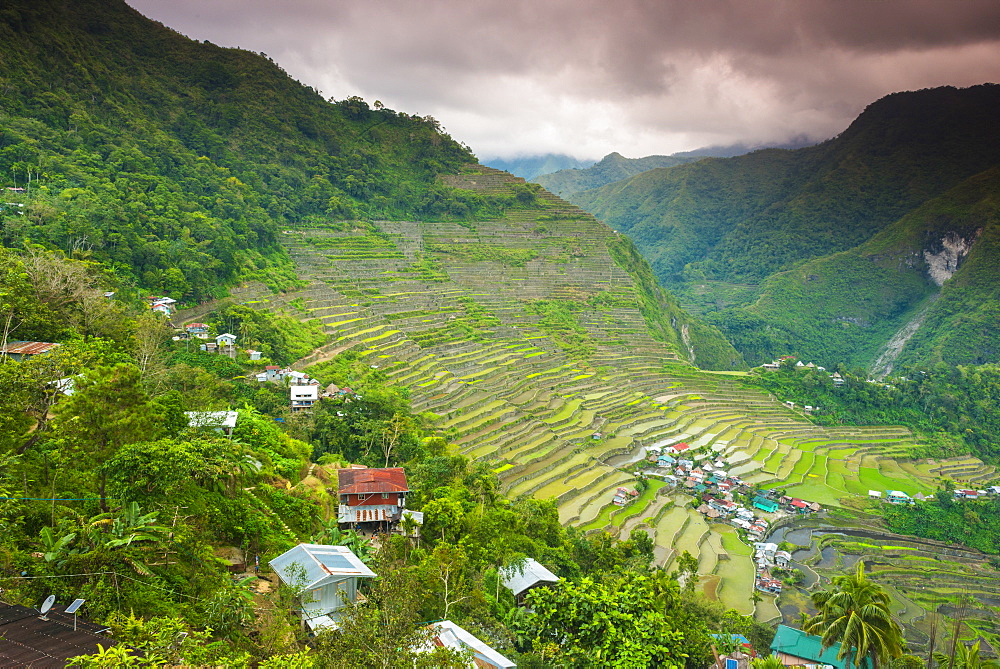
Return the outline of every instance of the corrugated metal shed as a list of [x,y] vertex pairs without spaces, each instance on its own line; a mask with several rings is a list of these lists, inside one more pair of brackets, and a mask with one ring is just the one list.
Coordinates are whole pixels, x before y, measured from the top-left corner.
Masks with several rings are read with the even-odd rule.
[[[314,544],[300,544],[268,562],[283,582],[296,584],[310,590],[338,582],[350,577],[375,577],[376,575],[348,547]],[[304,572],[304,583],[298,584],[296,570],[293,565],[298,565]]]
[[358,494],[404,492],[409,491],[405,473],[402,468],[369,468],[365,469],[344,469],[338,470],[339,482],[338,494]]
[[509,567],[501,570],[504,586],[511,590],[516,597],[520,595],[532,587],[542,583],[555,583],[559,581],[558,577],[534,559],[528,558],[520,570],[514,567]]

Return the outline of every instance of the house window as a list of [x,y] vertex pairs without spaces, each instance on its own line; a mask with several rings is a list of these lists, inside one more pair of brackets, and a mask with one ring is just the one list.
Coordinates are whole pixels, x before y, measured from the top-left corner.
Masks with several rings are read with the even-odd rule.
[[358,494],[357,497],[358,502],[361,502],[366,500],[368,496],[367,494]]
[[382,499],[388,499],[389,497],[389,493],[382,493],[381,495]]

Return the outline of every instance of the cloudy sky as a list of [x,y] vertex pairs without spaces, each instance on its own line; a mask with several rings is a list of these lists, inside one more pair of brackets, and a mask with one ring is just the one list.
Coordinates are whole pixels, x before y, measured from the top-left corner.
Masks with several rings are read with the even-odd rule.
[[135,9],[193,38],[266,53],[297,79],[339,100],[355,94],[393,109],[436,117],[453,137],[470,145],[481,159],[557,152],[593,160],[615,150],[631,158],[735,143],[776,144],[803,137],[818,141],[840,133],[869,102],[890,92],[944,85],[964,86],[1000,80],[1000,2],[992,0],[280,0],[127,0]]

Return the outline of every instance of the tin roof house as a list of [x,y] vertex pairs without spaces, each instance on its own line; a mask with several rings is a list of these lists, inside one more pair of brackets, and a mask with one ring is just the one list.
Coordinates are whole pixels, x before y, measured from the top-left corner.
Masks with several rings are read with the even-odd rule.
[[559,577],[554,574],[538,562],[532,558],[528,558],[524,563],[520,565],[507,567],[501,570],[502,584],[512,592],[518,605],[522,605],[525,597],[531,589],[551,583],[559,582]]
[[[445,620],[434,623],[429,627],[435,632],[430,642],[434,647],[442,647],[462,651],[469,651],[472,655],[471,661],[467,666],[471,669],[516,669],[516,664],[476,637],[452,621]],[[426,649],[431,650],[430,646]]]
[[290,407],[293,412],[301,411],[311,409],[319,399],[318,392],[318,386],[295,385],[290,387],[289,393],[290,395]]
[[405,506],[405,496],[409,491],[405,473],[402,468],[366,468],[364,469],[338,469],[339,485],[338,490],[339,500],[338,523],[397,523]]
[[376,576],[348,547],[302,543],[268,562],[283,583],[302,593],[300,610],[303,621],[314,631],[325,628],[335,628],[345,606],[357,600],[357,587],[359,578],[372,578]]

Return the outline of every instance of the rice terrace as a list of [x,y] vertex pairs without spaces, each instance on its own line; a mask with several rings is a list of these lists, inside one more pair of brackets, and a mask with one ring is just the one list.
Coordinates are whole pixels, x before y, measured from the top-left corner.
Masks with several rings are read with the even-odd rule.
[[[971,594],[978,617],[988,621],[1000,600],[984,570],[984,556],[884,535],[869,528],[870,541],[853,541],[837,529],[863,527],[869,490],[931,495],[946,479],[984,485],[994,479],[995,469],[972,457],[933,461],[912,459],[913,435],[904,427],[823,427],[812,424],[803,413],[741,383],[738,374],[703,372],[677,355],[676,346],[650,335],[658,329],[642,306],[649,296],[642,276],[622,260],[623,238],[575,206],[536,188],[532,205],[510,211],[502,218],[471,223],[382,221],[362,228],[335,224],[288,228],[282,235],[304,287],[277,296],[256,283],[232,291],[236,301],[322,323],[329,343],[295,365],[299,370],[349,351],[409,390],[414,410],[432,412],[458,452],[493,466],[508,494],[555,500],[562,523],[626,538],[636,529],[653,539],[657,564],[672,570],[685,550],[698,561],[698,585],[707,596],[766,622],[801,609],[808,599],[799,588],[785,588],[779,598],[755,592],[754,544],[732,525],[705,517],[690,490],[651,474],[642,491],[622,506],[614,502],[618,489],[635,489],[636,473],[650,470],[647,448],[683,442],[707,461],[723,460],[727,474],[761,490],[821,505],[823,519],[801,520],[817,529],[804,534],[775,535],[795,545],[794,563],[805,570],[809,586],[860,559],[874,564],[874,578],[889,586],[911,644],[927,643],[928,609]],[[486,193],[517,192],[524,180],[484,166],[471,166],[448,181],[451,186]],[[952,587],[936,589],[933,596],[912,591],[930,563]],[[795,519],[781,510],[761,514],[775,529]],[[196,318],[203,309],[178,313],[176,325]],[[853,509],[849,520],[840,510]]]

